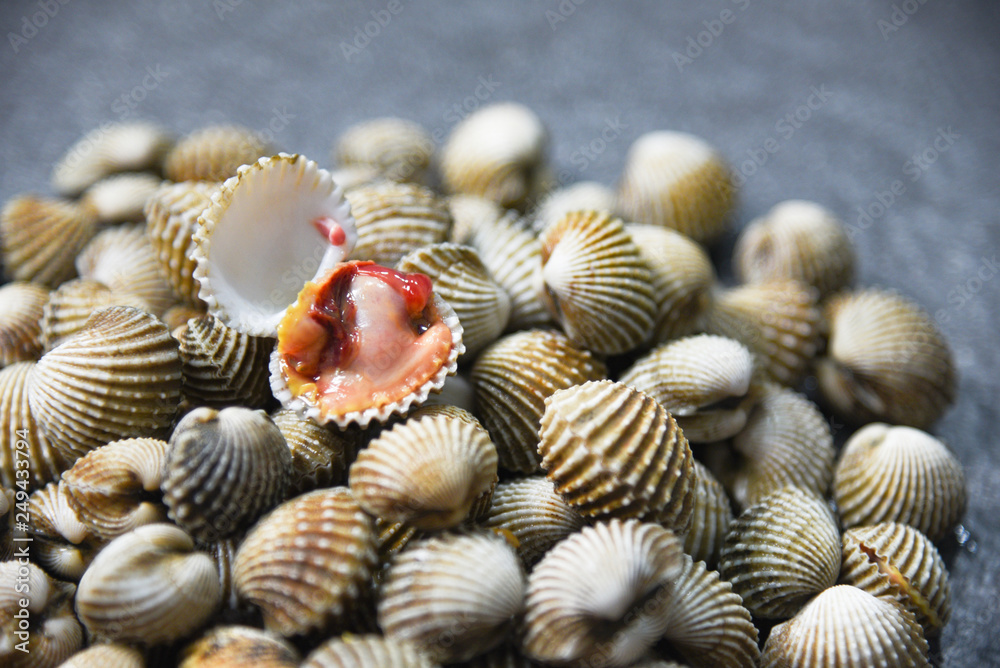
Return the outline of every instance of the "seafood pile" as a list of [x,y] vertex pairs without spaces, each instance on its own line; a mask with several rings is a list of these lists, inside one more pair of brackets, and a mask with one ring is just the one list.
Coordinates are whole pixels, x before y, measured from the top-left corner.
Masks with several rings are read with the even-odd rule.
[[[559,184],[547,159],[548,133],[540,118],[519,103],[485,106],[458,124],[440,150],[414,122],[384,117],[352,127],[335,143],[332,170],[267,145],[245,127],[208,127],[178,140],[149,122],[107,126],[81,139],[52,170],[54,196],[22,195],[6,202],[0,215],[0,479],[0,663],[6,666],[366,666],[929,666],[929,644],[949,620],[949,575],[938,549],[964,515],[966,491],[962,467],[946,445],[926,431],[956,398],[955,364],[940,331],[916,301],[886,289],[852,287],[856,258],[844,225],[824,206],[803,200],[782,202],[741,231],[732,257],[738,285],[722,283],[705,249],[732,232],[738,192],[721,154],[698,136],[658,130],[635,139],[616,188],[593,182]],[[857,429],[838,449],[827,413]]]

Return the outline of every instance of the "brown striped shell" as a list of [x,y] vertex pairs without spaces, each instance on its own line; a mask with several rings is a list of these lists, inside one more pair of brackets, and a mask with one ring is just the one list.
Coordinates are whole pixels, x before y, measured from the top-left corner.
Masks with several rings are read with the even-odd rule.
[[37,360],[43,351],[41,327],[40,323],[50,292],[42,286],[25,282],[13,282],[0,286],[0,369],[16,362]]
[[701,323],[704,331],[734,339],[746,345],[758,358],[758,366],[775,381],[787,385],[795,385],[803,376],[819,348],[820,313],[816,304],[817,294],[812,288],[793,281],[784,281],[746,285],[724,290],[717,290],[710,307],[706,310]]
[[84,328],[44,355],[35,367],[28,390],[29,403],[32,411],[54,448],[64,460],[70,461],[101,445],[120,438],[166,435],[180,402],[181,378],[181,363],[176,342],[161,322],[150,314],[130,307],[115,306],[95,313]]
[[269,377],[269,363],[274,344],[272,339],[250,335],[228,327],[210,314],[189,321],[173,333],[179,344],[179,350],[182,361],[182,391],[185,399],[190,405],[218,408],[235,405],[254,408],[262,407],[271,400]]
[[439,664],[432,661],[410,643],[374,635],[347,635],[330,639],[310,653],[302,664],[302,668],[438,668]]
[[671,583],[683,571],[683,558],[680,541],[672,532],[655,524],[615,520],[586,528],[560,542],[547,553],[530,574],[522,634],[522,649],[527,656],[546,663],[573,663],[599,654],[604,666],[624,668],[642,656],[668,630],[659,605],[647,605],[667,595]]
[[178,668],[238,668],[251,665],[257,668],[297,668],[300,664],[299,652],[285,640],[271,633],[247,626],[220,626],[212,629],[184,649]]
[[173,142],[163,128],[149,122],[115,123],[98,127],[85,135],[69,148],[53,169],[51,183],[54,190],[65,196],[74,196],[105,177],[119,172],[140,171],[157,168]]
[[449,234],[449,242],[460,244],[468,244],[480,228],[493,225],[504,216],[505,211],[501,206],[492,201],[478,196],[458,193],[447,197],[446,202],[453,221]]
[[392,267],[406,254],[424,246],[443,242],[447,239],[451,223],[451,217],[445,201],[428,188],[413,184],[384,181],[356,187],[345,193],[357,226],[358,241],[350,255],[350,259],[371,260],[380,265]]
[[558,390],[603,378],[608,374],[605,365],[588,351],[577,348],[560,331],[530,330],[506,336],[484,350],[475,361],[471,374],[478,411],[497,448],[500,465],[508,470],[530,473],[539,471],[538,431],[545,408],[545,400]]
[[839,572],[841,559],[841,539],[836,522],[825,502],[818,497],[793,487],[786,487],[762,499],[759,503],[744,510],[732,524],[721,553],[719,570],[722,577],[732,583],[734,591],[741,595],[746,606],[755,617],[766,619],[783,619],[793,616],[814,595],[835,584]]
[[504,538],[491,532],[447,533],[413,542],[392,560],[379,593],[378,621],[387,638],[410,642],[434,660],[444,662],[464,661],[499,644],[512,629],[524,602],[525,576],[516,552]]
[[506,480],[498,484],[492,498],[492,503],[485,517],[478,522],[484,527],[512,533],[517,542],[516,549],[526,568],[530,568],[552,547],[560,541],[583,528],[585,522],[582,516],[564,501],[554,488],[551,482],[540,475]]
[[830,425],[819,409],[805,397],[788,388],[769,386],[764,392],[743,430],[733,440],[733,447],[743,458],[732,486],[734,500],[742,507],[753,505],[769,494],[785,486],[793,485],[825,497],[833,478],[835,453]]
[[695,483],[692,454],[688,442],[672,417],[652,397],[622,384],[609,381],[594,381],[557,392],[546,399],[546,409],[541,421],[539,450],[546,475],[566,502],[586,517],[646,518],[682,532],[689,526],[693,509]]
[[687,438],[693,442],[712,442],[730,438],[742,430],[756,400],[750,389],[755,370],[754,360],[749,350],[739,342],[719,336],[697,335],[676,340],[662,345],[638,360],[621,376],[620,382],[645,392],[658,401],[675,419]]
[[888,601],[881,600],[858,588],[846,585],[839,585],[826,590],[816,597],[792,619],[773,627],[765,644],[759,665],[763,668],[807,667],[812,668],[860,668],[870,666],[929,667],[927,643],[912,614]]
[[731,504],[725,489],[706,466],[695,459],[693,468],[695,481],[694,502],[690,527],[682,536],[685,553],[713,568],[717,566],[722,547],[733,519]]
[[208,554],[196,550],[191,537],[177,527],[167,524],[151,524],[136,529],[115,539],[100,552],[80,580],[76,597],[76,612],[92,637],[150,644],[166,643],[180,638],[196,630],[208,621],[221,602],[221,589],[214,562]]
[[31,282],[52,288],[76,276],[75,257],[97,232],[97,218],[92,210],[73,202],[44,198],[32,195],[20,195],[9,200],[0,212],[0,254],[5,277],[9,280]]
[[25,560],[0,561],[0,664],[8,668],[35,668],[59,665],[83,646],[83,629],[73,614],[72,606],[74,586],[50,578],[34,564]]
[[618,187],[618,208],[627,220],[669,227],[701,243],[712,243],[727,231],[736,198],[736,188],[729,169],[720,154],[703,140],[693,135],[677,132],[658,131],[646,133],[635,140],[629,150]]
[[710,305],[712,288],[716,280],[715,272],[710,258],[700,244],[671,229],[655,225],[632,223],[625,226],[626,231],[639,249],[640,255],[650,270],[654,299],[657,308],[652,337],[653,343],[663,343],[669,340],[696,333],[700,319]]
[[571,212],[544,231],[540,240],[542,244],[542,284],[538,286],[539,294],[552,315],[573,342],[597,353],[612,354],[624,352],[639,346],[651,334],[656,308],[653,296],[650,272],[620,220],[612,218],[607,212]]
[[148,200],[163,182],[158,176],[150,173],[126,173],[108,177],[88,188],[81,198],[81,203],[94,211],[99,221],[106,225],[142,221],[144,208]]
[[259,517],[284,499],[291,471],[291,454],[279,429],[263,411],[237,407],[226,408],[220,411],[203,407],[189,413],[179,421],[170,438],[164,479],[161,486],[170,518],[199,541],[210,542],[231,536],[253,524]]
[[963,515],[967,502],[965,479],[961,464],[942,442],[927,433],[908,427],[895,427],[875,422],[857,431],[844,446],[835,471],[833,489],[842,522],[845,527],[893,521],[916,527],[934,541],[942,540]]
[[266,628],[287,637],[323,628],[342,615],[362,594],[377,562],[374,520],[363,512],[346,486],[313,491],[281,504],[252,528],[238,549],[234,571],[234,579],[240,598],[260,608]]
[[951,612],[951,590],[948,571],[937,549],[925,535],[913,527],[893,522],[885,522],[875,525],[854,527],[843,533],[843,557],[839,582],[858,587],[878,597],[900,603],[913,614],[922,627],[926,637],[937,636],[948,622]]
[[813,286],[822,298],[850,285],[854,277],[855,254],[843,224],[832,212],[816,203],[802,200],[787,200],[776,205],[763,216],[750,222],[737,240],[733,253],[733,266],[740,281],[751,283],[791,279]]
[[61,476],[70,506],[91,534],[105,540],[110,540],[139,526],[166,521],[167,515],[166,509],[156,496],[162,481],[166,474],[167,443],[158,439],[141,438],[114,441],[89,452]]
[[363,121],[350,127],[339,137],[334,148],[334,161],[342,167],[361,166],[371,167],[381,176],[390,180],[419,183],[424,182],[434,151],[435,145],[428,132],[416,122],[394,117],[383,117]]
[[31,559],[54,577],[67,581],[78,581],[104,542],[93,535],[86,525],[82,523],[70,504],[64,483],[50,483],[31,494],[28,500],[28,512],[31,522]]
[[233,125],[207,126],[180,139],[164,158],[163,169],[166,178],[174,182],[193,181],[221,182],[235,175],[240,166],[256,162],[260,157],[274,153],[273,147],[259,134],[245,127]]
[[592,181],[582,181],[549,192],[543,197],[534,211],[530,213],[533,229],[540,233],[549,226],[556,223],[567,214],[574,211],[605,211],[614,214],[616,207],[615,192],[603,184]]
[[192,277],[197,262],[189,255],[199,215],[211,205],[212,197],[221,189],[217,183],[191,181],[178,183],[165,183],[148,199],[144,211],[146,222],[146,233],[154,250],[162,272],[172,287],[175,294],[190,305],[205,306],[198,294],[201,285]]
[[350,433],[322,426],[310,419],[301,417],[294,410],[280,409],[270,416],[284,437],[291,454],[291,473],[287,497],[292,498],[299,494],[317,489],[346,483],[348,467],[353,460],[358,443],[356,437]]
[[18,459],[29,462],[28,471],[28,489],[40,487],[52,480],[57,479],[60,473],[71,465],[75,457],[71,452],[68,457],[55,448],[36,420],[30,406],[28,389],[37,366],[37,362],[18,362],[0,370],[0,485],[13,490],[17,481]]
[[400,259],[396,267],[399,271],[421,273],[432,279],[434,291],[452,306],[463,327],[463,342],[466,347],[466,358],[471,359],[483,348],[499,338],[508,323],[511,308],[509,295],[492,277],[474,248],[450,243],[442,243],[425,246],[412,251]]
[[817,364],[817,378],[824,398],[840,416],[860,424],[878,421],[926,429],[937,420],[954,400],[957,388],[955,363],[943,335],[927,313],[914,302],[891,291],[871,288],[865,290],[836,296],[827,302],[826,313],[829,330],[827,351]]
[[135,295],[116,293],[100,282],[83,279],[75,279],[66,282],[50,293],[49,301],[45,304],[40,322],[42,342],[45,351],[51,350],[71,336],[82,330],[91,316],[96,312],[112,306],[129,306],[146,311],[152,311],[147,303]]
[[490,489],[497,479],[497,459],[496,450],[485,429],[475,423],[443,415],[409,419],[383,432],[359,453],[350,470],[350,488],[356,500],[370,514],[390,522],[404,522],[419,529],[438,530],[456,526],[468,516],[474,502]]
[[66,661],[60,664],[59,668],[146,668],[146,662],[142,652],[135,648],[124,644],[101,643],[93,645],[74,654]]

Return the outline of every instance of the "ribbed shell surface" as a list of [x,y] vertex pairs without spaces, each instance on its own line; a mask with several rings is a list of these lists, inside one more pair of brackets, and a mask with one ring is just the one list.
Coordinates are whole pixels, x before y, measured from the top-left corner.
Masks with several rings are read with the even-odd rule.
[[235,405],[254,408],[263,407],[271,398],[269,379],[269,363],[274,344],[274,339],[253,336],[228,327],[215,317],[207,315],[188,322],[173,334],[178,341],[182,362],[184,398],[192,405],[219,408]]
[[53,288],[77,275],[73,259],[97,232],[97,220],[93,211],[72,202],[23,195],[7,201],[0,213],[0,248],[5,276],[8,280],[31,282]]
[[42,286],[25,282],[13,282],[0,287],[0,368],[16,362],[37,360],[43,351],[40,323],[50,292]]
[[370,260],[384,266],[392,267],[406,254],[424,246],[443,242],[447,239],[451,223],[451,216],[444,200],[427,188],[413,184],[386,181],[356,187],[345,193],[357,226],[358,242],[351,254],[349,259]]

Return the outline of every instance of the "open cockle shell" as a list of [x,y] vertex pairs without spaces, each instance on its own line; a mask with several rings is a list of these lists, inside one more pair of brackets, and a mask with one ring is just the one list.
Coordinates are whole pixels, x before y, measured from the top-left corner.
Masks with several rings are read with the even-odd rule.
[[210,312],[230,327],[257,336],[275,336],[277,325],[305,282],[321,276],[346,257],[357,241],[355,225],[347,202],[327,171],[300,155],[279,154],[240,168],[237,175],[227,180],[212,199],[212,204],[199,217],[191,257],[198,263],[193,276],[202,284],[199,295],[208,305]]

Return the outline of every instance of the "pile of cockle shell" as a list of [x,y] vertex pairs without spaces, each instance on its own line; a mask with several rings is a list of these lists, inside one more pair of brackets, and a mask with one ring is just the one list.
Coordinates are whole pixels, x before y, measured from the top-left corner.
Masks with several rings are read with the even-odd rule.
[[[333,172],[302,156],[277,153],[244,127],[209,127],[176,141],[147,122],[102,127],[81,140],[52,171],[57,198],[25,194],[6,202],[0,217],[0,246],[6,282],[0,292],[0,606],[0,664],[7,666],[538,666],[927,666],[928,645],[950,618],[949,576],[937,548],[962,517],[967,497],[961,465],[943,443],[925,432],[955,399],[955,364],[938,328],[916,302],[886,289],[852,289],[855,258],[844,224],[818,203],[784,201],[745,227],[734,248],[735,287],[720,284],[704,246],[729,234],[737,199],[731,172],[717,151],[696,136],[654,131],[634,141],[616,190],[594,182],[557,184],[546,161],[547,131],[533,111],[508,102],[482,108],[456,125],[440,152],[420,125],[390,117],[349,128],[335,145]],[[830,422],[802,389],[858,430],[837,451]]]

